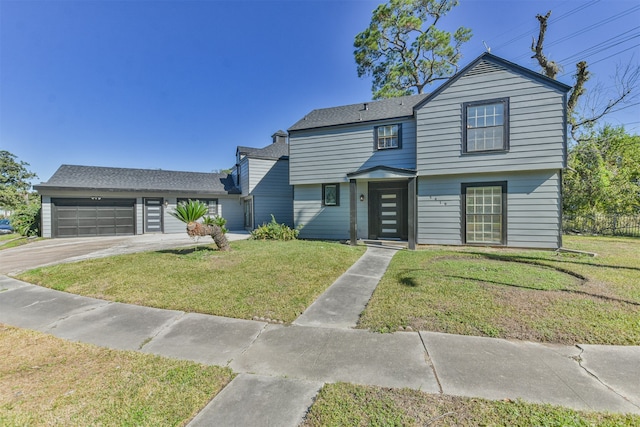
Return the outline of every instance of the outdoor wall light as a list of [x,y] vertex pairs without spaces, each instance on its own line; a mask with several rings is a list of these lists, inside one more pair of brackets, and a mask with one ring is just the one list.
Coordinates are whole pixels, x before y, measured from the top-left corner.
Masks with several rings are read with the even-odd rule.
[[168,200],[165,200],[164,203],[164,207],[167,208],[168,208],[169,204]]
[[360,196],[360,200],[362,203],[365,199],[365,196],[366,195],[362,194]]

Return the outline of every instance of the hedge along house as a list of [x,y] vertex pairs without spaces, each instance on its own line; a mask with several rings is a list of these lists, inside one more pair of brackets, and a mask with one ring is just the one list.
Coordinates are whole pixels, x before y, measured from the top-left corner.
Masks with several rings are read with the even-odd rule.
[[42,237],[72,237],[129,235],[149,233],[185,233],[185,224],[168,214],[178,202],[196,199],[208,203],[210,216],[221,215],[227,219],[227,229],[242,229],[242,208],[239,190],[230,174],[185,172],[158,170],[62,165],[47,182],[34,186],[42,198]]
[[290,182],[294,187],[294,226],[304,225],[299,236],[309,238],[349,239],[354,244],[360,239],[387,239],[406,240],[411,249],[417,244],[482,245],[547,248],[561,247],[561,175],[566,163],[566,95],[571,87],[485,52],[431,94],[410,96],[312,111],[289,129],[290,159]]

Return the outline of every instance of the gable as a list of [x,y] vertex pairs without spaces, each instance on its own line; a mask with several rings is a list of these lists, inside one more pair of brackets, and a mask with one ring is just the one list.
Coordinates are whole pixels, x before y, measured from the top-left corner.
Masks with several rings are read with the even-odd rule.
[[550,89],[559,91],[565,93],[569,91],[571,87],[556,80],[547,77],[541,74],[488,53],[484,53],[477,58],[452,77],[418,104],[414,107],[418,109],[422,107],[458,81],[459,79],[471,77],[484,74],[506,71],[519,75],[530,80],[535,81]]

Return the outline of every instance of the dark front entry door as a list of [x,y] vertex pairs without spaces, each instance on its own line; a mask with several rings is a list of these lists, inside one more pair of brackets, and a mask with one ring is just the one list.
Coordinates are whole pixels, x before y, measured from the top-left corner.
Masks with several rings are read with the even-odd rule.
[[396,239],[407,240],[408,235],[407,201],[408,189],[407,182],[402,181],[398,182],[384,183],[369,183],[369,238],[374,239]]
[[145,212],[145,233],[163,232],[162,211],[163,198],[147,198],[144,200]]

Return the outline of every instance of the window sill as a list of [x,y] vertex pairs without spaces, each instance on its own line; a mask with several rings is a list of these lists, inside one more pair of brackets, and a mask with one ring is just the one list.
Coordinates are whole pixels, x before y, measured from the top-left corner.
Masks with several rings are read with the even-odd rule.
[[505,154],[510,152],[510,150],[508,149],[494,149],[496,150],[466,151],[462,151],[461,155],[469,155],[488,154],[499,154],[503,153]]

